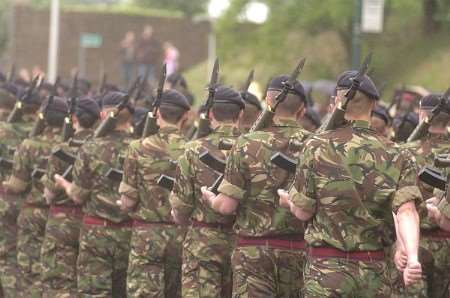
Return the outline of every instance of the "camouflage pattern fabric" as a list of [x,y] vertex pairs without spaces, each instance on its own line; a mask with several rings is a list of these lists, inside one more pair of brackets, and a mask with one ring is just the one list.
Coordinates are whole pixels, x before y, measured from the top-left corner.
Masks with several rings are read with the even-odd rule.
[[[238,139],[229,156],[226,167],[225,178],[218,191],[239,201],[234,229],[238,236],[257,237],[287,238],[291,236],[297,239],[301,237],[304,231],[304,224],[293,216],[288,210],[279,206],[277,192],[278,188],[287,188],[293,179],[293,175],[270,162],[271,158],[276,152],[281,152],[292,158],[298,157],[300,148],[291,145],[295,141],[301,146],[308,133],[300,128],[295,120],[283,119],[267,129],[243,135]],[[300,297],[300,290],[302,285],[301,270],[304,260],[303,252],[284,249],[275,249],[264,245],[256,246],[248,247],[239,247],[235,249],[233,257],[233,297]]]
[[[220,175],[199,160],[199,155],[207,149],[215,157],[225,160],[228,152],[219,150],[218,146],[221,141],[234,142],[239,134],[239,130],[228,125],[222,125],[215,129],[211,134],[206,137],[187,143],[185,151],[178,161],[176,180],[170,199],[171,207],[182,215],[195,221],[212,224],[220,224],[224,226],[230,226],[233,221],[233,216],[223,216],[204,204],[200,200],[202,186],[211,186]],[[183,246],[182,291],[183,297],[229,297],[231,292],[231,270],[230,270],[232,237],[228,231],[214,228],[200,228],[192,227],[186,236]],[[198,278],[199,274],[203,277]]]
[[131,239],[129,261],[127,277],[127,291],[128,297],[181,297],[181,266],[182,244],[185,234],[185,229],[176,226],[160,225],[155,225],[151,227],[134,227]]
[[[419,188],[415,185],[416,175],[415,158],[406,151],[402,151],[392,143],[388,143],[369,128],[369,123],[364,121],[357,121],[339,129],[315,135],[306,142],[300,167],[297,168],[296,180],[290,192],[292,201],[296,206],[315,214],[308,224],[304,239],[313,247],[331,247],[347,252],[368,250],[373,251],[385,250],[394,241],[394,225],[392,215],[403,203],[413,200],[420,204],[421,196]],[[305,293],[320,293],[327,290],[328,286],[321,287],[320,283],[314,282],[316,265],[319,273],[326,269],[330,277],[335,273],[337,279],[353,275],[355,266],[345,265],[338,259],[328,257],[325,261],[318,259],[308,263],[305,276]],[[388,265],[372,262],[363,266],[367,272],[361,271],[368,280],[356,278],[350,283],[350,289],[355,296],[364,295],[368,282],[378,285],[384,284],[383,270]],[[346,292],[348,285],[330,280],[330,287],[337,291]]]
[[358,297],[383,298],[390,297],[390,286],[389,273],[386,262],[382,261],[380,262],[374,261],[370,262],[358,261],[334,258],[314,259],[307,258],[307,263],[304,270],[304,277],[305,281],[304,292],[304,298],[341,297]]
[[[56,195],[51,204],[53,206],[63,206],[69,210],[66,212],[49,213],[46,228],[44,241],[42,245],[41,255],[42,271],[42,280],[44,288],[44,297],[75,297],[77,293],[77,276],[76,264],[78,255],[79,243],[79,235],[82,221],[81,210],[78,210],[73,201],[60,189],[56,186],[52,177],[56,174],[61,174],[70,166],[52,155],[49,159],[47,168],[47,172],[43,179],[45,186]],[[92,135],[92,130],[83,130],[74,134],[74,139],[81,141],[85,140]],[[63,149],[66,152],[76,155],[79,147],[70,147],[68,143],[64,143],[54,147]]]
[[[421,234],[420,245],[421,251],[420,255],[424,276],[423,282],[427,286],[422,288],[420,295],[423,297],[444,297],[450,295],[448,287],[450,280],[450,265],[449,261],[450,249],[450,239],[444,239],[431,237],[427,236],[427,232],[439,230],[439,227],[428,218],[425,201],[433,196],[433,187],[424,183],[419,180],[419,186],[424,200],[422,202],[419,207],[419,211],[421,227]],[[421,140],[401,146],[408,150],[415,156],[418,170],[427,165],[432,165],[436,156],[440,154],[447,154],[450,150],[450,140],[449,135],[435,134],[429,134]],[[396,294],[400,297],[405,291],[401,287]],[[410,295],[405,294],[405,297]]]
[[234,250],[232,258],[233,276],[233,297],[238,298],[245,297],[287,297],[291,298],[298,297],[302,297],[303,279],[304,255],[304,251],[299,251],[279,249],[268,249],[265,247],[239,247]]
[[134,227],[131,240],[131,249],[129,259],[129,267],[127,280],[128,288],[128,296],[133,297],[180,297],[181,289],[181,244],[184,238],[185,230],[169,224],[172,222],[170,203],[168,199],[169,191],[157,185],[158,178],[163,174],[173,177],[175,176],[176,160],[184,151],[185,139],[180,134],[175,126],[162,127],[158,133],[143,140],[134,141],[130,144],[124,164],[124,177],[119,189],[120,193],[136,203],[136,207],[130,215],[133,219],[149,223],[156,223],[156,225]]
[[44,185],[40,179],[32,177],[32,173],[35,168],[46,169],[47,157],[50,154],[53,144],[60,142],[60,129],[47,128],[41,136],[24,140],[14,154],[14,165],[11,176],[7,180],[4,185],[8,190],[18,194],[27,194],[25,201],[18,218],[17,257],[20,274],[22,280],[21,285],[24,295],[35,295],[40,296],[42,285],[40,277],[41,268],[40,257],[40,251],[45,231],[45,226],[47,218],[48,207],[43,196]]
[[[87,142],[80,148],[73,172],[73,187],[71,196],[79,197],[83,202],[83,211],[85,215],[117,223],[129,221],[128,215],[117,206],[116,201],[120,198],[118,190],[119,182],[109,179],[106,175],[107,171],[112,168],[121,169],[121,160],[125,155],[129,140],[128,135],[121,131],[114,131],[105,137],[91,140]],[[131,235],[131,229],[127,227],[105,227],[83,224],[80,233],[79,253],[77,267],[78,293],[84,297],[126,297],[126,274],[129,250],[129,243]]]
[[[11,194],[2,187],[0,189],[0,283],[3,289],[4,297],[16,297],[17,277],[18,274],[16,245],[17,239],[17,218],[19,214],[20,206],[24,199],[22,195]],[[13,152],[16,148],[26,137],[31,126],[28,122],[24,122],[12,124],[4,122],[0,122],[0,157],[11,160],[13,159]],[[0,167],[0,178],[2,182],[11,174],[11,171]]]
[[131,228],[110,228],[87,225],[83,225],[80,232],[79,249],[79,254],[77,262],[78,290],[80,297],[87,297],[122,298],[126,297],[126,282],[130,239],[131,233]]

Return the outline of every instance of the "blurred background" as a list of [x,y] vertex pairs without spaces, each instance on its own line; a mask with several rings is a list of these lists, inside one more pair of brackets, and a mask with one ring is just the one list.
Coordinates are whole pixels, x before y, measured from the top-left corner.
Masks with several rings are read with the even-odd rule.
[[[340,72],[351,67],[355,68],[369,51],[374,53],[371,72],[387,103],[392,101],[394,90],[406,85],[420,85],[432,91],[444,91],[450,84],[450,0],[195,0],[0,0],[0,66],[5,74],[14,63],[19,75],[24,77],[43,72],[50,81],[57,75],[68,78],[76,70],[95,84],[100,82],[103,71],[107,73],[109,81],[125,87],[140,72],[149,71],[145,67],[151,65],[150,75],[157,76],[163,62],[168,63],[170,72],[183,72],[198,104],[203,100],[213,59],[219,56],[221,67],[221,82],[240,88],[251,69],[255,69],[255,81],[250,90],[261,95],[271,75],[291,72],[300,57],[307,57],[307,63],[300,79],[316,89],[327,88]],[[313,97],[320,102],[320,94]]]

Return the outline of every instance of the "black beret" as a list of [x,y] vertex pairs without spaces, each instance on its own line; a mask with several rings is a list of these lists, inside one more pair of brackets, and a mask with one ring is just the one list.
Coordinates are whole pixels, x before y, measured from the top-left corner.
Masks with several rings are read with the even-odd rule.
[[[370,77],[366,75],[364,75],[358,90],[367,96],[371,99],[378,100],[380,97],[379,93],[375,85]],[[344,72],[338,76],[336,89],[347,89],[351,87],[353,79],[357,74],[358,72],[354,70],[350,70]]]
[[[419,118],[417,114],[413,112],[404,112],[395,117],[393,121],[393,125],[394,127],[398,127],[401,123],[403,121],[410,123],[412,126],[416,126],[419,122]],[[407,113],[406,116],[405,118],[405,113]]]
[[384,106],[378,105],[376,105],[372,112],[372,116],[374,116],[381,119],[382,120],[388,125],[390,124],[392,120],[387,110]]
[[91,88],[91,84],[87,79],[80,78],[77,82],[77,87],[78,91],[82,94],[88,94]]
[[441,95],[439,94],[431,94],[423,97],[420,101],[420,109],[429,110],[433,109],[433,108],[439,104]]
[[61,113],[66,114],[68,110],[68,106],[67,101],[63,98],[55,95],[49,105],[49,98],[45,99],[45,100],[41,108],[42,112],[45,108],[47,112],[46,115],[49,115],[53,113]]
[[186,97],[181,93],[173,89],[171,90],[164,91],[161,97],[161,105],[168,105],[177,106],[182,108],[186,110],[190,110],[190,105]]
[[25,97],[26,93],[27,95],[27,88],[20,88],[18,92],[17,96],[24,104],[29,105],[41,105],[42,101],[42,99],[37,90],[34,90],[30,97],[26,98]]
[[311,121],[316,127],[320,127],[321,125],[321,119],[319,114],[314,108],[310,107],[306,110],[305,115],[305,117]]
[[54,86],[52,86],[54,85],[48,82],[44,82],[40,85],[40,89],[42,89],[48,92],[52,92]]
[[240,94],[246,104],[249,104],[256,107],[257,109],[261,111],[262,110],[262,106],[259,100],[255,95],[250,92],[246,91],[241,91]]
[[20,86],[23,87],[27,87],[31,84],[30,83],[21,78],[18,78],[14,80],[14,82],[15,84]]
[[115,91],[111,92],[109,92],[104,95],[101,99],[101,107],[103,108],[110,107],[114,107],[120,103],[127,94],[123,92]]
[[216,89],[215,95],[214,96],[213,103],[222,103],[233,104],[238,105],[241,109],[245,109],[245,104],[240,94],[232,88],[221,85],[219,85]]
[[177,73],[171,73],[167,78],[167,82],[171,83],[172,86],[175,86],[179,84],[182,87],[186,89],[188,88],[187,83],[185,79],[181,74]]
[[77,117],[81,117],[82,115],[86,113],[90,115],[92,117],[96,119],[100,119],[100,107],[95,99],[86,96],[79,99],[78,99],[76,103],[75,114]]
[[[284,83],[288,81],[290,76],[286,75],[279,75],[281,76],[274,77],[270,82],[268,88],[268,90],[273,90],[280,91],[284,88]],[[289,92],[298,96],[306,103],[306,96],[305,91],[301,83],[297,80],[295,82],[292,90],[289,90]]]
[[136,127],[141,124],[146,117],[148,113],[150,110],[144,107],[136,107],[132,119],[132,123],[134,127]]
[[19,91],[24,88],[17,86],[19,85],[10,82],[6,82],[2,84],[1,88],[8,92],[9,94],[13,96],[17,96],[19,95]]

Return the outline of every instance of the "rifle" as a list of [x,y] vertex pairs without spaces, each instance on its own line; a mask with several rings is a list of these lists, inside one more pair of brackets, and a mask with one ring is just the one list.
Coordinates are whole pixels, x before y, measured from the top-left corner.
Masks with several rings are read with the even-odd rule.
[[211,191],[216,194],[218,194],[218,188],[222,181],[224,177],[224,174],[226,165],[226,161],[222,159],[218,158],[214,156],[207,150],[205,151],[199,155],[199,160],[205,164],[216,172],[220,174],[209,189]]
[[162,68],[161,74],[156,92],[156,96],[152,104],[152,111],[148,112],[146,117],[145,124],[142,135],[142,139],[147,137],[155,134],[159,131],[159,127],[157,123],[157,113],[160,106],[166,78],[166,64],[164,64]]
[[444,176],[442,172],[434,168],[429,166],[424,166],[419,173],[418,178],[423,182],[434,187],[435,188],[445,191],[447,182],[447,178]]
[[368,70],[371,61],[372,53],[369,53],[366,57],[364,61],[353,80],[350,89],[346,92],[345,96],[345,100],[337,106],[336,106],[324,128],[324,130],[332,130],[337,128],[341,126],[345,123],[345,113],[349,102],[353,99],[357,92],[360,86],[361,82],[363,78],[366,74]]
[[[242,90],[244,95],[244,97],[247,97],[248,90],[254,78],[254,69],[252,69],[249,74],[246,81],[244,86]],[[245,100],[245,98],[243,99]]]
[[[69,165],[63,173],[62,175],[66,180],[70,181],[71,179],[71,175],[73,168],[73,166],[76,160],[76,156],[67,152],[60,148],[52,152],[52,156],[53,156],[61,160]],[[70,147],[76,147],[78,148],[82,146],[85,142],[86,141],[70,139],[69,144]]]
[[15,78],[16,71],[16,67],[15,63],[12,63],[11,66],[8,76],[7,80],[8,82],[12,82]]
[[395,137],[395,141],[401,141],[401,139],[399,135],[402,131],[407,121],[408,117],[413,110],[414,109],[413,105],[409,105],[408,109],[405,112],[404,110],[404,114],[402,117],[400,121],[401,121],[399,125],[398,124],[397,132]]
[[430,117],[428,117],[419,123],[420,124],[416,127],[407,140],[407,142],[413,142],[421,139],[426,136],[433,120],[438,116],[440,112],[450,113],[450,109],[448,100],[450,96],[450,86],[445,93],[441,96],[439,100],[439,104],[432,109]]
[[292,174],[296,172],[297,162],[297,161],[289,157],[283,153],[281,152],[276,152],[276,153],[272,155],[270,161],[277,166],[288,172]]
[[4,158],[0,158],[0,168],[6,170],[12,170],[13,166],[14,166],[14,162],[12,160]]
[[121,182],[123,177],[123,172],[124,171],[113,168],[111,168],[107,171],[106,176],[106,177],[115,182]]
[[73,137],[74,131],[72,119],[72,116],[75,112],[77,102],[78,74],[75,74],[73,80],[70,92],[69,108],[68,109],[67,115],[64,120],[63,130],[62,134],[63,138],[63,142],[67,142],[69,139]]
[[48,109],[52,104],[57,91],[57,89],[60,79],[58,76],[53,86],[53,88],[51,94],[49,95],[47,103],[41,110],[38,114],[38,118],[35,123],[30,133],[30,137],[35,137],[41,134],[44,130],[46,126],[46,122],[45,117],[47,113]]
[[[145,89],[148,84],[148,79],[150,71],[150,68],[147,68],[147,69],[137,91],[136,95],[133,100],[134,104],[141,98]],[[166,68],[165,64],[164,63],[163,68]]]
[[17,101],[13,109],[9,115],[8,114],[7,122],[10,123],[14,123],[18,122],[21,118],[23,113],[23,102],[24,102],[28,101],[31,97],[36,87],[39,80],[39,75],[37,75],[32,81],[31,85],[28,87],[26,92],[21,98],[17,98]]
[[208,96],[205,105],[205,112],[201,113],[198,125],[197,134],[196,138],[201,138],[207,136],[211,131],[210,124],[209,113],[213,105],[213,101],[216,90],[218,80],[219,70],[219,60],[216,58],[211,76],[210,81],[208,88]]
[[168,191],[172,191],[173,187],[175,183],[175,178],[163,174],[158,178],[157,183],[160,187],[167,189]]
[[101,76],[101,81],[99,89],[99,94],[101,95],[105,92],[107,80],[107,75],[105,71],[102,71]]
[[123,109],[127,107],[130,98],[136,89],[138,84],[139,84],[140,78],[138,77],[127,92],[127,93],[123,98],[121,102],[120,102],[108,116],[99,126],[94,133],[94,138],[100,138],[105,136],[116,127],[117,121],[117,116]]
[[281,92],[276,96],[274,106],[267,105],[265,109],[259,116],[253,125],[250,129],[250,132],[258,131],[267,127],[272,123],[277,108],[279,104],[283,102],[286,98],[289,92],[289,91],[293,90],[297,79],[303,68],[306,60],[307,59],[303,58],[299,62],[287,81],[283,85]]
[[402,99],[402,95],[406,89],[406,87],[404,83],[401,85],[401,89],[396,91],[392,100],[390,104],[387,109],[388,112],[391,116],[390,112],[393,107],[396,106],[396,111],[400,105],[401,99]]

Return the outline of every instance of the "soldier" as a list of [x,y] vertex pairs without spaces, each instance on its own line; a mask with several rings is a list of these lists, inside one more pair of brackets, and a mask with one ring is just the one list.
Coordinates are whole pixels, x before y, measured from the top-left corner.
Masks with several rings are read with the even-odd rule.
[[390,133],[390,129],[391,119],[386,108],[384,106],[380,105],[376,105],[372,113],[370,125],[371,130],[372,129],[382,136],[388,138]]
[[[423,267],[427,292],[423,290],[421,294],[424,297],[445,297],[449,295],[448,290],[448,286],[450,282],[450,233],[446,233],[427,217],[426,201],[433,197],[433,187],[423,183],[418,183],[424,200],[420,206],[419,211],[421,222],[420,256]],[[415,142],[405,144],[403,147],[407,149],[416,157],[417,167],[420,169],[429,164],[433,164],[435,157],[440,154],[447,154],[450,150],[450,138],[447,131],[447,127],[450,117],[447,113],[441,112],[433,120],[426,136],[420,140]],[[420,122],[430,117],[431,110],[439,104],[440,95],[433,94],[426,96],[420,100],[420,110],[419,112]],[[435,206],[439,204],[439,200],[434,202]]]
[[218,86],[214,96],[210,116],[213,131],[209,135],[186,144],[184,153],[178,161],[176,180],[170,199],[173,217],[177,223],[185,225],[191,222],[192,226],[187,233],[183,245],[182,290],[182,297],[229,297],[231,293],[231,283],[230,254],[233,243],[233,235],[231,229],[234,217],[230,215],[224,216],[216,212],[211,208],[202,204],[200,200],[201,196],[200,186],[213,184],[218,175],[215,171],[200,160],[200,154],[207,152],[219,159],[225,159],[229,152],[218,148],[220,142],[233,143],[239,135],[237,126],[245,105],[239,93],[228,87]]
[[[368,76],[364,76],[354,98],[350,100],[344,117],[349,123],[340,128],[315,135],[306,142],[294,184],[289,194],[280,190],[280,204],[287,206],[296,217],[308,223],[304,238],[310,247],[304,275],[305,281],[305,297],[390,297],[390,281],[386,278],[387,267],[384,251],[388,243],[392,243],[394,226],[393,217],[398,228],[399,242],[408,257],[404,272],[404,279],[407,286],[420,279],[421,269],[418,259],[419,224],[415,203],[420,201],[421,197],[419,189],[415,184],[416,170],[413,156],[401,151],[397,147],[383,139],[369,128],[371,112],[379,96],[376,87]],[[340,76],[337,83],[337,104],[343,101],[357,72],[348,70]]]
[[53,143],[60,141],[60,136],[61,128],[67,109],[67,105],[64,99],[59,97],[54,97],[53,100],[47,99],[43,104],[40,111],[46,126],[41,135],[31,137],[23,141],[14,154],[14,164],[11,175],[3,184],[7,191],[17,195],[26,195],[26,199],[21,208],[17,221],[18,225],[17,246],[17,257],[21,278],[22,296],[40,297],[42,288],[41,275],[40,251],[44,236],[48,212],[48,205],[45,200],[43,194],[44,186],[40,180],[42,169],[46,168],[47,158],[51,151]]
[[[76,263],[78,255],[79,242],[78,242],[83,213],[79,205],[75,205],[73,201],[69,199],[64,191],[54,183],[53,176],[58,173],[61,174],[69,168],[71,164],[63,161],[53,154],[49,158],[46,174],[43,178],[45,187],[44,192],[45,197],[50,207],[46,228],[45,236],[41,251],[42,273],[42,280],[44,288],[43,297],[76,297],[77,293],[77,284]],[[84,97],[76,101],[74,110],[70,116],[75,130],[73,138],[68,142],[55,146],[54,152],[58,149],[75,156],[81,144],[91,137],[93,132],[92,128],[100,117],[100,108],[94,99],[88,97]]]
[[[300,297],[303,283],[302,273],[304,262],[304,254],[303,223],[278,204],[277,189],[285,187],[292,181],[293,174],[270,162],[273,156],[280,152],[292,158],[296,157],[300,146],[309,133],[300,128],[297,120],[302,117],[305,111],[306,101],[304,90],[300,82],[295,81],[285,100],[278,105],[273,122],[268,128],[243,135],[237,140],[228,158],[224,178],[218,190],[220,193],[217,197],[203,187],[205,204],[224,215],[237,214],[234,229],[238,237],[232,258],[233,278],[233,297]],[[278,76],[271,80],[266,97],[267,104],[273,108],[276,99],[288,80],[288,76]],[[292,147],[293,142],[298,144]]]
[[242,133],[248,132],[251,127],[258,117],[262,110],[262,106],[258,98],[252,93],[248,91],[241,91],[240,94],[244,101],[245,105],[244,113],[239,124],[239,127]]
[[397,143],[402,143],[406,141],[413,131],[418,124],[419,120],[418,116],[415,112],[411,111],[405,111],[394,117],[392,125],[394,133],[393,141]]
[[82,206],[84,215],[80,233],[79,254],[77,262],[77,278],[79,295],[85,297],[126,297],[126,278],[131,230],[131,222],[127,214],[119,209],[115,202],[120,199],[118,189],[120,181],[113,176],[107,176],[110,171],[119,167],[124,156],[130,139],[128,133],[132,111],[132,107],[128,106],[121,110],[117,108],[129,96],[121,92],[109,92],[102,99],[101,120],[108,121],[111,113],[118,113],[114,117],[116,123],[115,128],[104,136],[89,140],[81,147],[74,165],[71,183],[59,175],[55,175],[55,182],[61,186],[75,203]]
[[319,113],[314,109],[315,108],[311,106],[309,107],[308,107],[305,113],[304,117],[301,118],[300,123],[302,127],[306,130],[310,132],[314,132],[322,125]]
[[124,175],[119,189],[122,209],[129,212],[133,220],[133,227],[127,279],[127,293],[129,297],[181,297],[181,257],[182,249],[181,245],[184,238],[185,229],[175,225],[170,214],[171,209],[169,199],[170,191],[158,185],[157,181],[163,175],[175,177],[176,161],[183,152],[186,140],[182,135],[180,129],[187,117],[190,106],[185,96],[174,90],[169,90],[162,93],[161,104],[158,110],[157,120],[160,128],[158,133],[141,140],[133,141],[130,145],[124,164]]
[[[16,246],[17,236],[17,219],[21,204],[24,198],[20,195],[15,195],[6,191],[5,187],[0,187],[0,278],[5,297],[17,297],[17,285],[18,275]],[[34,94],[30,97],[23,98],[24,90],[17,89],[18,92],[17,97],[23,99],[21,103],[23,114],[17,121],[5,122],[7,121],[0,122],[0,157],[5,161],[12,160],[14,152],[18,146],[27,136],[30,130],[34,115],[41,104],[39,97]],[[11,110],[16,100],[10,93],[6,93],[0,97],[0,104],[3,109]],[[0,178],[2,182],[11,175],[11,165],[5,164],[0,166]]]

